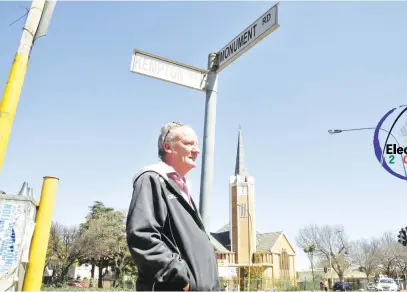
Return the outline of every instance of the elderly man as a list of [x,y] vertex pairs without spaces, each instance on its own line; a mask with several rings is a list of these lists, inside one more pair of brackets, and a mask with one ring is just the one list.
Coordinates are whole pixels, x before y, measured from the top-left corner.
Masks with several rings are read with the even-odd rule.
[[155,290],[176,291],[220,291],[217,265],[213,247],[205,230],[197,209],[190,195],[189,185],[185,177],[190,170],[196,167],[196,159],[200,151],[198,147],[197,136],[191,127],[174,122],[163,126],[158,141],[158,154],[161,160],[158,164],[152,165],[145,168],[136,175],[133,180],[133,195],[130,205],[127,220],[127,241],[132,256],[138,268],[139,273],[136,286],[137,291]]

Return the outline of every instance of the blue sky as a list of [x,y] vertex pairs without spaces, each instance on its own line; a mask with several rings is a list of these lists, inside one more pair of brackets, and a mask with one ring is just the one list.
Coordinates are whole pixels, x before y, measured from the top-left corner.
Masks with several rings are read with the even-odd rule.
[[[375,158],[373,148],[373,131],[351,132],[333,136],[326,133],[329,128],[373,127],[390,108],[406,103],[407,71],[406,2],[280,2],[279,21],[281,27],[220,73],[216,131],[215,174],[212,201],[211,229],[215,230],[228,222],[228,181],[234,170],[238,126],[242,126],[249,173],[255,178],[257,230],[261,232],[284,231],[294,244],[297,231],[306,224],[342,224],[351,239],[381,235],[385,231],[397,230],[406,224],[407,182],[398,179],[385,172]],[[0,179],[1,190],[17,193],[24,180],[34,187],[35,196],[39,198],[43,176],[50,175],[60,177],[54,219],[66,224],[76,224],[82,221],[93,201],[100,200],[115,208],[127,208],[132,192],[131,178],[140,167],[157,161],[156,142],[160,127],[168,121],[177,120],[191,124],[202,138],[204,117],[204,93],[134,74],[129,72],[132,50],[136,48],[205,69],[208,53],[217,51],[272,6],[272,2],[111,2],[58,2],[47,37],[37,40],[31,59]],[[23,15],[29,2],[0,2],[0,82],[4,88],[21,34],[22,21],[8,27],[10,23]],[[199,200],[200,159],[198,168],[190,173],[195,201]],[[298,269],[309,266],[306,257],[299,250]]]

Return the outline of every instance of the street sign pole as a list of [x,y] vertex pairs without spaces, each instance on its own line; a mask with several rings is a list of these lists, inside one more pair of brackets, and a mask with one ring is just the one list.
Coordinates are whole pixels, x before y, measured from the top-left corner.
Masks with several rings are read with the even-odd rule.
[[216,110],[217,102],[218,80],[217,68],[216,64],[217,54],[212,52],[208,57],[208,74],[206,92],[205,117],[204,126],[203,144],[202,163],[201,173],[200,196],[199,208],[203,223],[208,232],[210,232],[210,212],[214,169],[215,132],[216,128]]

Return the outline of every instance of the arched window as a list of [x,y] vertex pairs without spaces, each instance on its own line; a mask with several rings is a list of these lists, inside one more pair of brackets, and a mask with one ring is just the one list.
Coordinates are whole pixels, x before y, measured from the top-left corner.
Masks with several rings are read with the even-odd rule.
[[280,255],[280,269],[281,277],[285,278],[289,278],[289,274],[290,266],[289,257],[287,251],[284,249],[282,249]]

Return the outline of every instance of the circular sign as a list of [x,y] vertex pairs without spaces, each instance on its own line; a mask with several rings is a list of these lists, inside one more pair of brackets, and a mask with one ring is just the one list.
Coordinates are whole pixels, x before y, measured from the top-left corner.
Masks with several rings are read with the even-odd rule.
[[[377,159],[384,169],[389,173],[398,178],[403,180],[407,180],[407,176],[404,164],[406,164],[407,160],[406,156],[403,157],[403,154],[407,155],[407,147],[403,148],[399,144],[397,140],[397,144],[388,144],[389,138],[392,136],[395,140],[395,137],[392,132],[400,118],[405,114],[405,117],[407,117],[406,110],[407,112],[407,105],[404,105],[397,107],[390,110],[382,117],[375,129],[374,134],[373,142],[375,155]],[[384,158],[384,154],[397,154],[402,155],[404,174],[401,174],[395,171],[389,166]],[[389,118],[396,110],[402,108],[403,108],[397,116],[391,126],[390,130],[384,130],[382,127],[386,120],[391,120],[393,117]],[[379,139],[379,132],[382,130],[388,133],[383,148],[381,147]],[[394,163],[391,158],[388,163],[392,164]]]

